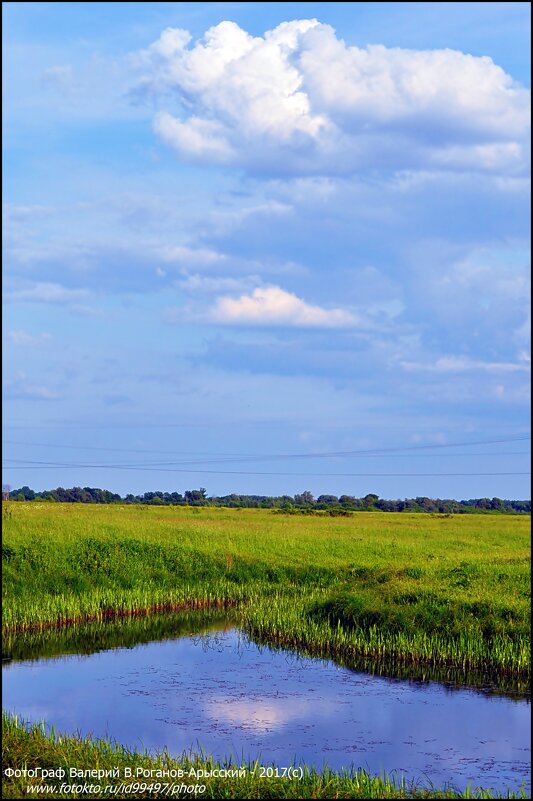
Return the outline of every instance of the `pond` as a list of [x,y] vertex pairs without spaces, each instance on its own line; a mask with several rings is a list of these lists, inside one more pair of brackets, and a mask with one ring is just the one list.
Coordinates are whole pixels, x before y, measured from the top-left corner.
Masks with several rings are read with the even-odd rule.
[[530,705],[526,698],[452,687],[433,681],[422,682],[374,675],[319,659],[306,658],[255,644],[227,620],[204,625],[203,631],[177,636],[120,647],[109,647],[89,653],[6,661],[3,668],[3,707],[30,721],[43,720],[61,730],[114,739],[128,747],[155,750],[167,748],[173,755],[200,750],[222,761],[232,756],[238,763],[255,759],[281,767],[303,762],[320,770],[326,765],[336,770],[362,767],[374,774],[393,773],[424,785],[491,788],[496,793],[518,792],[525,781],[529,791],[530,747]]

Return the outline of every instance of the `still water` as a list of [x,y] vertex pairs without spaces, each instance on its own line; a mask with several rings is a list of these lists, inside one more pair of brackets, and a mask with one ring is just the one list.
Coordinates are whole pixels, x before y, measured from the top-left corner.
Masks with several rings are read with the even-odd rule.
[[330,661],[300,657],[255,645],[237,629],[226,626],[223,630],[95,652],[91,654],[6,662],[3,668],[3,707],[30,721],[44,720],[59,730],[115,739],[128,747],[154,750],[167,748],[174,755],[198,749],[221,760],[231,757],[238,762],[256,759],[282,767],[303,762],[320,769],[326,765],[334,769],[362,767],[372,773],[392,772],[425,785],[491,788],[495,792],[519,791],[523,782],[530,788],[530,706],[527,700],[447,687],[432,681],[423,683],[382,677],[337,666]]

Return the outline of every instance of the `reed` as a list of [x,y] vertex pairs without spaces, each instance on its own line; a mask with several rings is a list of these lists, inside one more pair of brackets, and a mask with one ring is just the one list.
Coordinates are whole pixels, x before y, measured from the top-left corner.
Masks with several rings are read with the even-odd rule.
[[[185,753],[180,757],[173,757],[166,751],[153,754],[147,752],[131,751],[114,742],[58,733],[53,729],[47,730],[43,724],[28,725],[14,716],[3,714],[3,772],[23,766],[29,769],[46,766],[87,769],[88,767],[104,770],[118,769],[119,778],[106,778],[102,782],[116,787],[113,798],[158,798],[169,797],[165,789],[147,791],[140,788],[143,782],[154,787],[158,780],[138,778],[139,790],[130,788],[133,782],[122,778],[124,768],[151,770],[182,770],[188,774],[192,769],[211,772],[225,768],[245,768],[245,775],[231,778],[215,777],[197,780],[192,775],[173,781],[189,785],[198,783],[207,785],[202,797],[212,799],[237,798],[255,799],[270,798],[316,798],[333,799],[362,798],[366,799],[389,798],[447,799],[460,798],[484,799],[495,798],[527,798],[524,788],[519,794],[509,792],[499,796],[481,788],[467,788],[462,792],[449,788],[436,788],[408,782],[393,775],[373,776],[360,769],[352,769],[337,773],[326,769],[319,772],[312,767],[302,766],[302,779],[271,776],[261,777],[258,762],[244,766],[231,760],[222,764],[205,755],[198,756]],[[61,791],[61,784],[72,783],[69,779],[51,777],[46,779],[14,777],[3,780],[3,798],[24,798],[36,795],[30,788],[49,786],[48,792],[38,792],[39,797],[68,798],[78,796]]]
[[530,566],[528,517],[467,515],[444,517],[399,513],[360,513],[347,517],[280,515],[268,510],[171,507],[105,506],[77,504],[4,503],[3,580],[3,633],[40,630],[49,627],[177,610],[236,609],[242,626],[257,640],[340,659],[366,657],[399,665],[441,666],[466,671],[479,670],[499,676],[526,679],[530,676]]
[[331,620],[318,618],[314,611],[330,604],[327,600],[308,603],[309,599],[290,597],[284,595],[263,600],[241,610],[242,627],[256,641],[312,655],[353,662],[362,657],[383,661],[395,672],[399,666],[412,665],[459,668],[465,673],[479,671],[490,675],[497,681],[505,677],[528,678],[530,661],[529,640],[499,635],[487,638],[480,634],[466,631],[454,635],[441,632],[430,632],[423,630],[391,630],[374,625],[364,628],[351,619],[346,626],[338,618],[336,625]]

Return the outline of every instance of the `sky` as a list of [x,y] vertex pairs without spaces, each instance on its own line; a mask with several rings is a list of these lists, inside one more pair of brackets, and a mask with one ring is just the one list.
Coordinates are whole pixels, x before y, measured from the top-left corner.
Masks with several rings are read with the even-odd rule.
[[530,3],[3,3],[3,482],[15,487],[98,486],[121,494],[206,488],[208,494],[377,494],[381,497],[529,498],[530,268],[529,243]]

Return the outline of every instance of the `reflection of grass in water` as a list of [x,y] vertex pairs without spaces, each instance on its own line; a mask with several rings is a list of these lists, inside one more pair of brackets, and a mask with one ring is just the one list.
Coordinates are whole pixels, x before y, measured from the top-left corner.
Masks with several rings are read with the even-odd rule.
[[[90,779],[88,783],[119,786],[122,782],[127,785],[136,781],[147,786],[174,782],[187,785],[205,784],[207,788],[204,797],[213,799],[230,798],[254,799],[259,798],[365,798],[500,798],[487,790],[467,788],[463,793],[449,789],[424,788],[421,784],[396,779],[393,775],[380,777],[372,776],[362,769],[339,773],[326,770],[319,772],[303,766],[303,778],[260,778],[260,762],[248,764],[245,777],[230,777],[196,778],[188,773],[192,770],[213,771],[225,767],[232,769],[241,767],[240,763],[230,762],[221,764],[208,757],[186,755],[172,757],[166,752],[153,754],[132,751],[109,741],[61,735],[52,730],[48,735],[38,723],[27,727],[15,717],[3,714],[3,771],[20,768],[22,764],[28,768],[48,766],[86,769],[90,766],[105,770],[119,769],[120,778]],[[14,777],[3,781],[3,798],[20,798],[28,796],[26,787],[47,784],[55,789],[55,793],[41,794],[45,797],[63,798],[76,796],[59,792],[61,784],[84,784],[84,779],[40,778]],[[168,771],[182,769],[186,775],[182,778],[136,778],[123,780],[124,768],[129,768],[135,773],[136,769]],[[149,791],[139,788],[135,791],[112,793],[115,798],[156,798],[169,797],[162,789]],[[509,798],[528,798],[524,788],[520,793],[505,794]],[[88,797],[104,797],[99,794]]]
[[291,649],[294,656],[328,658],[336,664],[355,672],[360,672],[385,678],[409,680],[424,684],[431,682],[437,682],[453,689],[469,688],[477,690],[485,695],[506,695],[512,700],[519,701],[530,697],[531,686],[529,680],[513,674],[499,675],[489,670],[461,668],[453,665],[428,664],[422,660],[414,661],[395,659],[393,655],[385,655],[380,659],[362,655],[355,648],[348,645],[344,648],[331,641],[331,632],[326,646],[322,648],[318,637],[306,645],[291,645],[288,638],[276,637],[271,629],[267,628],[268,633],[262,636],[260,626],[255,630],[249,629],[250,641],[274,650]]
[[[201,636],[203,646],[216,648],[218,644],[217,633],[247,622],[249,613],[246,607],[241,610],[205,610],[172,614],[161,614],[129,618],[118,618],[107,621],[95,621],[74,626],[6,634],[3,638],[3,660],[28,660],[74,654],[88,655],[100,651],[115,648],[131,648],[137,645],[195,635]],[[518,699],[528,696],[529,682],[512,675],[499,677],[497,684],[494,683],[494,674],[489,671],[467,670],[451,666],[399,661],[386,656],[380,660],[358,654],[353,648],[332,648],[330,653],[320,647],[320,642],[316,638],[313,646],[292,646],[292,654],[303,658],[329,656],[337,664],[350,669],[384,677],[415,680],[419,682],[435,681],[454,687],[470,686],[488,694],[507,694]],[[277,649],[271,636],[262,636],[259,630],[256,634],[239,639],[239,648],[256,647]],[[283,647],[283,639],[278,639],[279,647]]]
[[213,508],[100,506],[79,504],[11,503],[5,523],[3,553],[4,581],[3,630],[166,610],[240,604],[244,626],[258,638],[339,658],[369,657],[399,664],[431,665],[526,678],[529,674],[529,517],[468,515],[443,518],[417,514],[359,513],[349,517],[285,516],[266,510],[235,510]]
[[162,614],[130,618],[117,618],[107,621],[96,621],[65,627],[35,631],[25,631],[14,633],[7,633],[2,640],[4,660],[28,660],[72,654],[87,655],[114,648],[132,648],[141,644],[218,631],[231,625],[226,613],[215,610],[199,610],[199,611],[168,615]]

